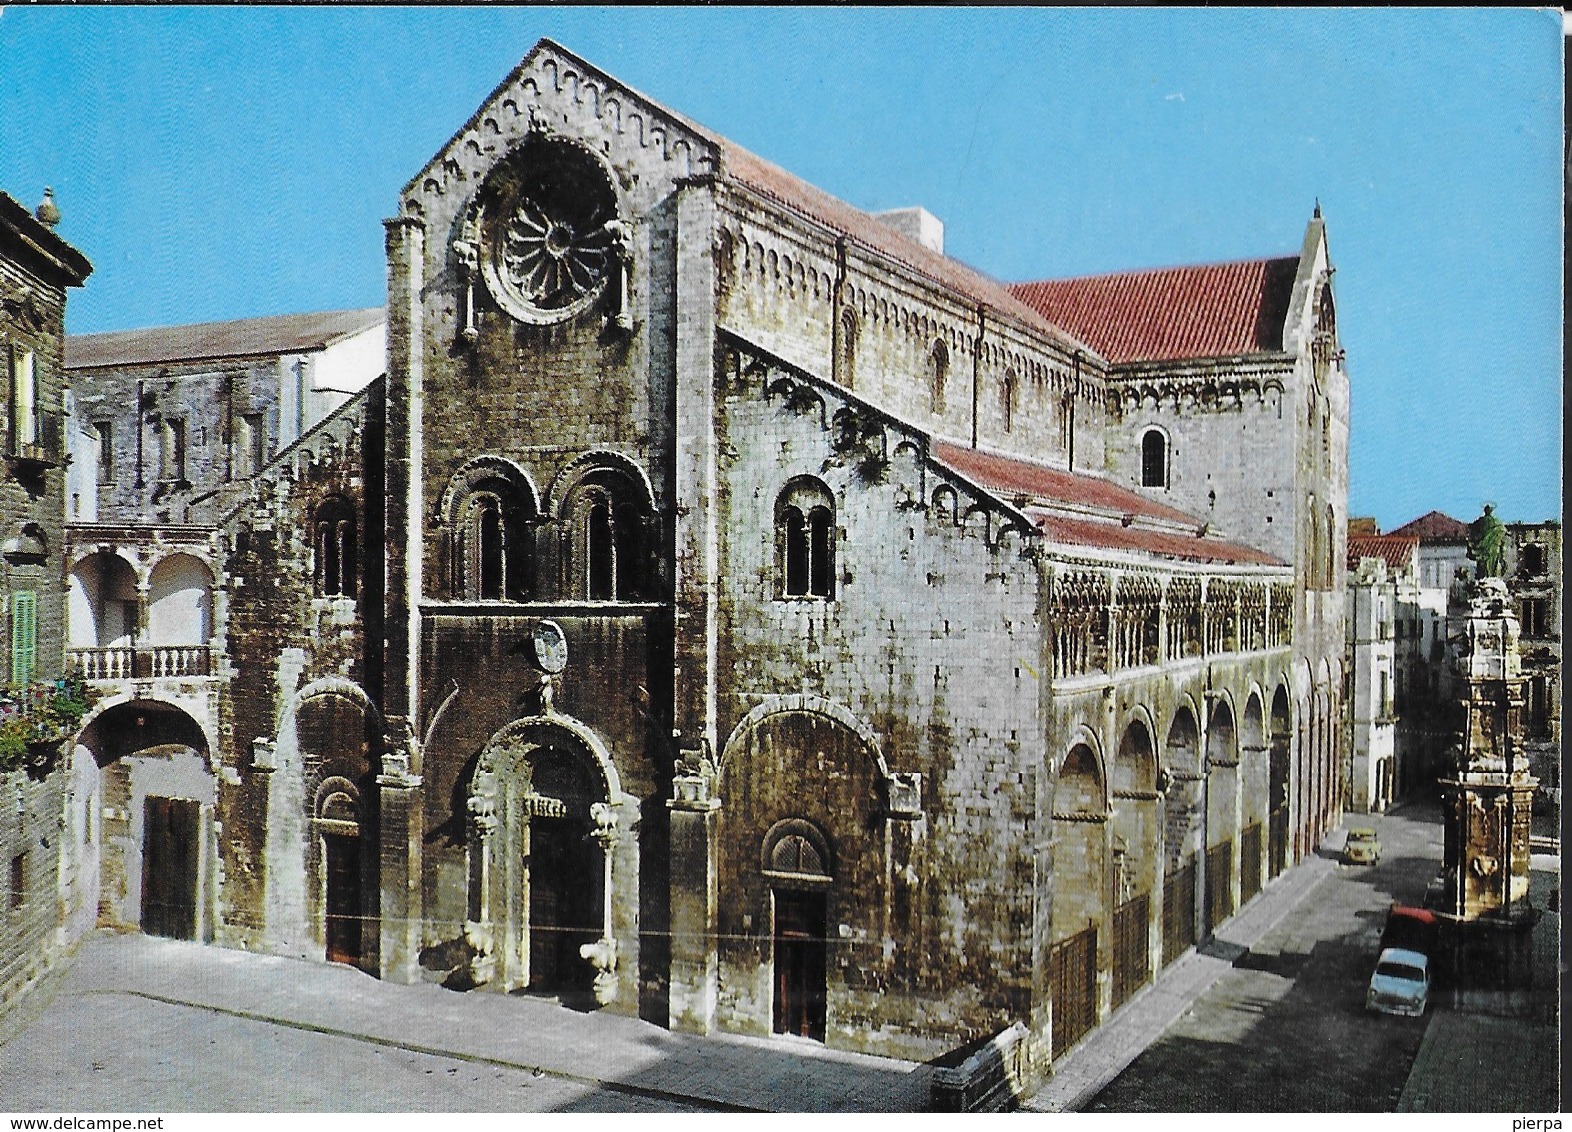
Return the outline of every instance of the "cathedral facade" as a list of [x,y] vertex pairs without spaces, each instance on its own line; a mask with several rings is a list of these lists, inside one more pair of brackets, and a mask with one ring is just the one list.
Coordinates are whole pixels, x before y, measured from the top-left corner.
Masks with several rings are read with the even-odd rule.
[[[162,555],[182,539],[212,580],[201,664],[93,658],[98,696],[73,767],[87,796],[127,759],[167,828],[151,865],[146,830],[120,855],[186,903],[171,934],[357,964],[390,980],[557,993],[687,1030],[797,1034],[843,1048],[925,1058],[1021,1021],[1041,1057],[1056,1057],[1314,846],[1339,819],[1348,388],[1337,338],[1325,224],[1314,215],[1297,254],[1242,264],[1004,286],[943,255],[941,225],[920,208],[877,216],[852,208],[642,96],[543,40],[403,190],[387,222],[386,372],[287,436],[239,445],[215,409],[215,451],[247,452],[244,475],[214,464],[212,490],[179,489],[180,514],[81,526],[79,561],[115,559],[117,538]],[[141,445],[168,442],[129,419],[111,426]],[[278,410],[253,398],[246,410],[265,433]]]

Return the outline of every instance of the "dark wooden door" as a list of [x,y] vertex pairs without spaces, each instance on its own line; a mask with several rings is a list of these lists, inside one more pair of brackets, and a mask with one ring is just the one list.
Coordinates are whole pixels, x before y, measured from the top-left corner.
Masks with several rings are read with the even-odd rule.
[[775,897],[774,974],[775,989],[773,1032],[799,1035],[821,1041],[825,1039],[827,1008],[827,977],[826,902],[823,894],[777,891]]
[[142,929],[148,934],[188,940],[195,938],[200,804],[194,800],[150,796],[145,799],[144,814],[142,873]]
[[1205,907],[1206,921],[1204,934],[1208,936],[1233,914],[1232,889],[1232,842],[1228,841],[1207,850],[1205,882]]
[[531,820],[529,874],[530,987],[541,990],[570,991],[591,989],[595,968],[580,954],[580,947],[599,938],[602,927],[601,893],[603,866],[598,844],[592,839],[588,821],[566,818],[536,818]]
[[334,962],[354,964],[360,961],[362,942],[362,902],[360,845],[358,836],[330,834],[324,836],[326,885],[325,902],[325,929],[327,958]]
[[1162,917],[1163,925],[1163,965],[1171,963],[1196,942],[1195,901],[1196,868],[1193,859],[1187,859],[1185,863],[1166,878],[1164,885]]

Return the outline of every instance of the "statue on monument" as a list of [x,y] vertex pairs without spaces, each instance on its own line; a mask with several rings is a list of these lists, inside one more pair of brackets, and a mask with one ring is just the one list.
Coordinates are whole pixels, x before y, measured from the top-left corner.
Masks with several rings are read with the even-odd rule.
[[1487,503],[1481,516],[1470,524],[1468,557],[1476,563],[1476,578],[1499,578],[1505,574],[1504,548],[1505,538],[1505,526],[1493,513],[1493,505]]

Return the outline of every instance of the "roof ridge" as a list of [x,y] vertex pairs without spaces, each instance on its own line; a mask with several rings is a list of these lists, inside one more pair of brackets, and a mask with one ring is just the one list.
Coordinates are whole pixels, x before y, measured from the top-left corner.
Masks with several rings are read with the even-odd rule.
[[143,334],[176,330],[192,330],[197,328],[230,326],[242,323],[253,323],[290,318],[330,317],[343,315],[376,313],[385,316],[386,306],[380,306],[337,309],[317,311],[289,312],[270,315],[245,316],[240,318],[208,320],[196,322],[164,324],[66,335],[67,339],[80,340],[126,334]]
[[1104,272],[1090,274],[1026,280],[1004,284],[1011,289],[1066,283],[1085,283],[1100,280],[1144,276],[1183,271],[1209,270],[1250,265],[1261,265],[1283,262],[1299,262],[1299,254],[1288,254],[1248,257],[1219,261],[1211,261],[1199,263],[1182,263]]

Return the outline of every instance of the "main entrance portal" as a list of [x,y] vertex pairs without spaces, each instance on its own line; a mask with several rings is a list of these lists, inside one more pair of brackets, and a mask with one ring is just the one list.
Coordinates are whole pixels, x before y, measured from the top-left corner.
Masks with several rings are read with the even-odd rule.
[[148,796],[144,802],[141,922],[144,933],[187,940],[196,939],[199,857],[200,803],[194,800]]

